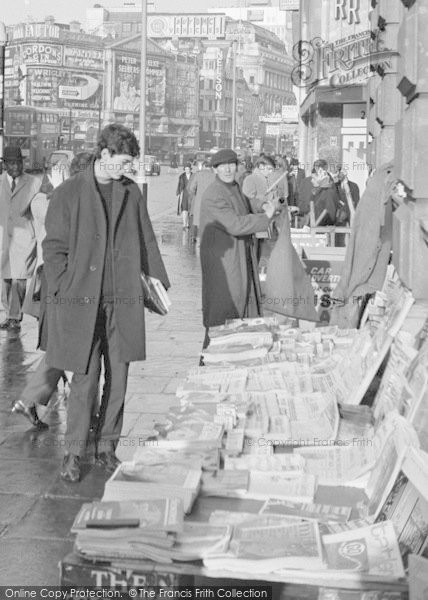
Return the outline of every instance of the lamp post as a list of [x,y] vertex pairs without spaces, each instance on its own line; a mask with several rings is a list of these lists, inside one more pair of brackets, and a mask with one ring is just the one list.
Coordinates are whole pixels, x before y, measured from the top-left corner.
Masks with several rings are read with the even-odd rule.
[[233,71],[232,92],[232,121],[231,144],[231,148],[234,149],[235,147],[236,123],[236,106],[237,102],[236,95],[236,52],[237,54],[236,47],[237,43],[235,39],[232,44],[233,62],[233,68],[232,66]]
[[5,59],[5,46],[7,41],[6,28],[4,23],[0,21],[0,159],[4,158],[3,157],[4,137],[4,81]]
[[145,154],[146,150],[145,145],[146,106],[146,75],[147,53],[147,0],[142,0],[141,43],[141,59],[140,76],[140,99],[139,122],[139,136],[140,156],[138,174],[136,178],[138,184],[142,185],[142,190],[143,196],[147,197],[147,187],[145,169]]

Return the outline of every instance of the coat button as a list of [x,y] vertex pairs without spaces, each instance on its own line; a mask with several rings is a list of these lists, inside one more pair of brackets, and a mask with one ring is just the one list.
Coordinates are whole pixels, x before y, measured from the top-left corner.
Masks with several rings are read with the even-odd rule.
[[90,298],[88,297],[84,297],[84,302],[88,304],[90,302]]
[[102,237],[101,236],[100,234],[96,234],[95,237],[96,240],[98,240]]
[[95,265],[91,265],[90,267],[90,271],[96,271],[97,267]]

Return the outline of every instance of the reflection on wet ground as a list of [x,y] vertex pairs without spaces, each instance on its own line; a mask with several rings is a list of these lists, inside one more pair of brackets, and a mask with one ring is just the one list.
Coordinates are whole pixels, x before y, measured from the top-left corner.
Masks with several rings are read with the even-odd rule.
[[[0,585],[58,585],[58,563],[73,547],[69,529],[82,502],[102,497],[106,475],[93,461],[93,443],[89,445],[84,461],[82,480],[77,484],[64,483],[60,477],[65,421],[66,397],[61,387],[50,403],[45,414],[39,409],[40,417],[49,424],[49,430],[39,431],[31,427],[23,416],[10,414],[10,409],[19,396],[41,355],[36,349],[38,323],[30,317],[24,317],[21,333],[0,332]],[[180,379],[188,369],[197,365],[203,338],[200,293],[200,273],[197,249],[188,231],[182,231],[179,217],[164,214],[154,225],[162,255],[166,264],[172,287],[169,293],[172,303],[171,313],[164,318],[151,314],[146,319],[148,360],[131,365],[126,403],[123,436],[140,440],[149,435],[155,422],[161,420],[168,408],[175,403],[175,389]],[[125,440],[117,449],[118,456],[123,460],[131,458],[132,452]]]

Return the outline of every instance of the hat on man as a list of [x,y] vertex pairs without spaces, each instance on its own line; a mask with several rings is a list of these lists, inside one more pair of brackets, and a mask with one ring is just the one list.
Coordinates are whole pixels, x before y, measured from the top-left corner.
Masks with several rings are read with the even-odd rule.
[[11,161],[22,161],[23,159],[22,152],[21,154],[21,149],[18,147],[16,147],[9,146],[4,148],[3,155],[3,160],[4,162]]
[[216,152],[211,159],[211,163],[212,167],[216,167],[221,164],[238,163],[238,157],[236,153],[231,149],[223,149]]

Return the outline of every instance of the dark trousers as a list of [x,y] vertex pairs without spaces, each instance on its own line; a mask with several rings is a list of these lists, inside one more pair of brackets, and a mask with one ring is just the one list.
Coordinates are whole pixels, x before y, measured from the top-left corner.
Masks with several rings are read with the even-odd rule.
[[22,308],[26,292],[27,279],[3,279],[2,292],[2,302],[6,311],[6,317],[11,319],[22,320]]
[[47,405],[52,394],[56,391],[59,380],[63,377],[64,371],[56,368],[50,367],[46,364],[46,358],[44,354],[36,369],[31,376],[30,380],[27,384],[22,393],[20,399],[26,406],[30,407],[36,404]]
[[65,447],[68,452],[80,456],[84,454],[90,427],[91,417],[94,411],[101,370],[102,360],[104,364],[104,375],[105,381],[102,396],[96,435],[98,452],[107,451],[116,446],[121,434],[125,396],[126,392],[129,363],[119,362],[119,349],[113,303],[102,303],[99,308],[87,374],[73,374],[67,408],[67,424],[65,436]]

